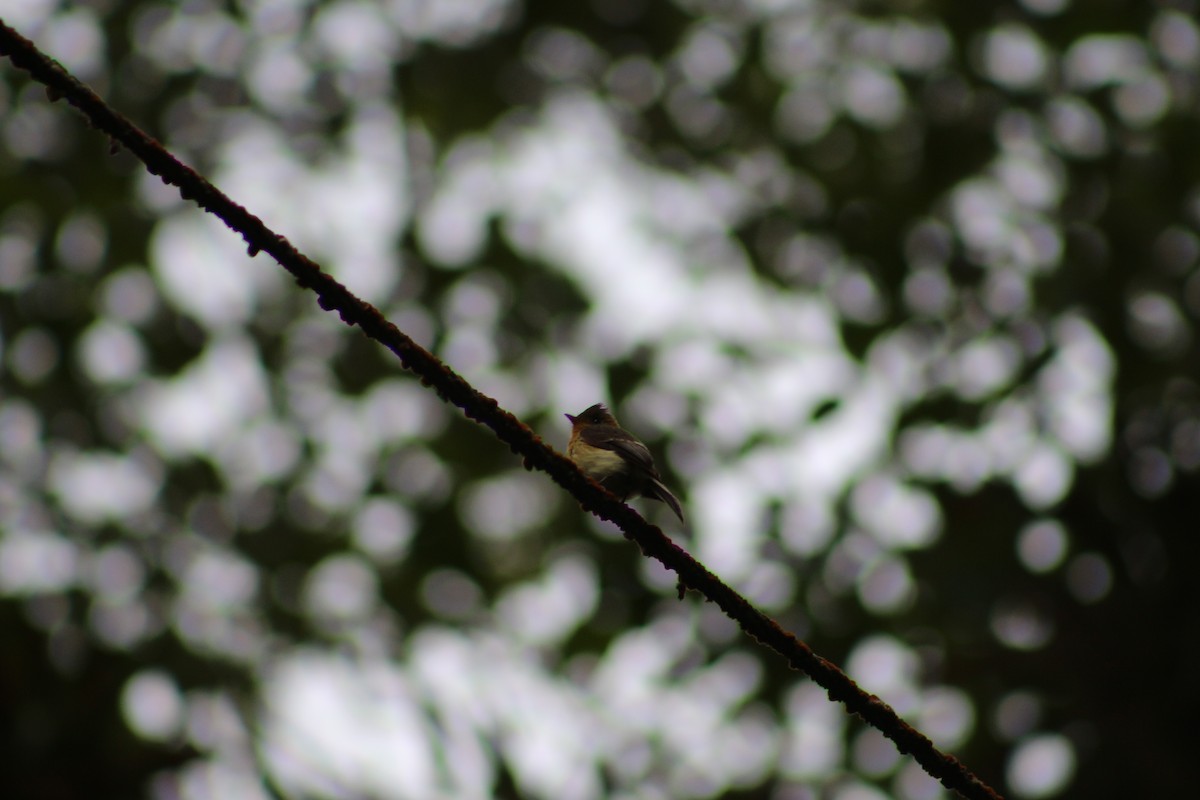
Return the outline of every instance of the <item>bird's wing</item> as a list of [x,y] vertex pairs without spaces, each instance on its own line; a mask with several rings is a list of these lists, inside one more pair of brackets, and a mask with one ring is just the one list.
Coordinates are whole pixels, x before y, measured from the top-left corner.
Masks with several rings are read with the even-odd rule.
[[658,474],[651,454],[647,447],[622,429],[610,426],[592,426],[581,433],[586,444],[616,452],[626,459],[633,467],[642,469],[650,475],[657,477]]

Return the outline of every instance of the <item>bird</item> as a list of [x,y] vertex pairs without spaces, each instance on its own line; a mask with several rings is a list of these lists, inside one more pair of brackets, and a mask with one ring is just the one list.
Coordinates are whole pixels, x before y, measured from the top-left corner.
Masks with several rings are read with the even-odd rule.
[[679,500],[662,482],[648,448],[633,435],[621,428],[615,417],[603,403],[596,403],[577,415],[565,414],[572,426],[567,452],[569,458],[590,478],[596,481],[624,501],[628,499],[640,496],[664,502],[683,523],[684,515]]

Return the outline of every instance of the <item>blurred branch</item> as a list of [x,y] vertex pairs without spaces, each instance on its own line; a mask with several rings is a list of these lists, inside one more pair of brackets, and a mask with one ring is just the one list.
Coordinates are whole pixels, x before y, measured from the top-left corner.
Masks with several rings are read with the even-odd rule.
[[257,218],[167,152],[161,145],[105,104],[103,100],[0,20],[0,53],[45,86],[51,100],[63,99],[83,113],[92,125],[138,157],[150,172],[222,220],[246,241],[250,255],[266,251],[304,287],[314,290],[323,309],[337,311],[346,324],[359,326],[366,335],[387,347],[427,386],[433,387],[442,399],[460,408],[467,417],[488,427],[523,460],[526,468],[543,470],[578,500],[583,508],[616,525],[647,554],[677,574],[682,585],[700,592],[736,621],[749,636],[783,656],[791,666],[809,675],[836,701],[890,738],[901,752],[911,754],[929,774],[963,797],[996,799],[1000,796],[955,758],[938,750],[928,738],[902,720],[888,704],[863,690],[841,670],[762,613],[633,510],[586,477],[569,460],[545,444],[526,425],[478,390],[389,322],[374,307],[356,297]]

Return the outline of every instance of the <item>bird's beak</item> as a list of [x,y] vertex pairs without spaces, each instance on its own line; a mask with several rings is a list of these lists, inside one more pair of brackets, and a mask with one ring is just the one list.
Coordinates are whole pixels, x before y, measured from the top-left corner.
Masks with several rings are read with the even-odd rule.
[[576,419],[576,417],[569,414],[564,414],[565,417],[573,424],[575,423]]

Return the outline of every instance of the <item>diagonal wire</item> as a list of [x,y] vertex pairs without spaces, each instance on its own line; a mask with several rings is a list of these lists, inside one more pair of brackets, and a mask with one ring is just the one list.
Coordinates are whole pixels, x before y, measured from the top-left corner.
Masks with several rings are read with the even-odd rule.
[[246,241],[250,255],[267,252],[304,287],[314,291],[323,310],[337,311],[343,321],[390,349],[402,363],[445,401],[457,406],[467,417],[487,427],[516,454],[522,456],[527,469],[539,468],[574,496],[585,510],[613,523],[648,556],[652,557],[677,574],[681,585],[701,593],[735,621],[752,638],[779,654],[793,667],[809,675],[831,698],[890,738],[901,753],[911,754],[924,770],[949,789],[973,800],[998,800],[1001,796],[953,756],[940,751],[927,737],[901,719],[887,703],[861,689],[852,679],[746,600],[629,507],[581,473],[572,462],[547,445],[527,427],[384,318],[376,308],[359,299],[260,220],[177,159],[54,61],[0,19],[0,53],[45,86],[50,100],[65,99],[114,142],[130,150],[154,174],[217,217]]

